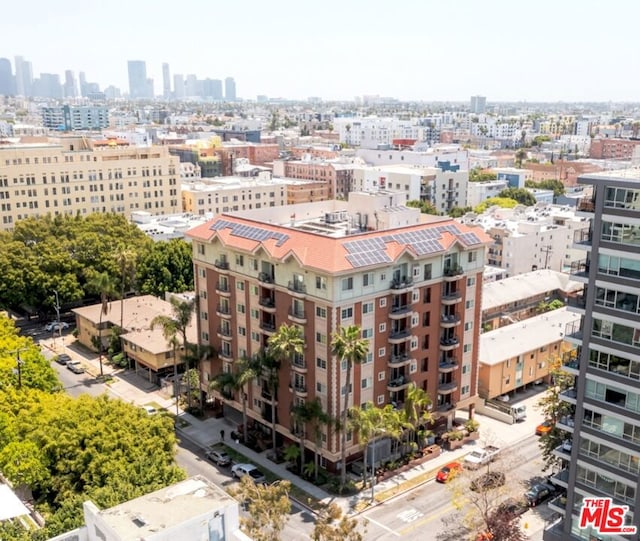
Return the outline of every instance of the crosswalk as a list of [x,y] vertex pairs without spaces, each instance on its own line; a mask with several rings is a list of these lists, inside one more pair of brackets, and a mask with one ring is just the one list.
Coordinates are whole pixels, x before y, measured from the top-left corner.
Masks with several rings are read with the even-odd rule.
[[410,523],[424,516],[424,513],[414,508],[410,508],[397,515],[403,522]]

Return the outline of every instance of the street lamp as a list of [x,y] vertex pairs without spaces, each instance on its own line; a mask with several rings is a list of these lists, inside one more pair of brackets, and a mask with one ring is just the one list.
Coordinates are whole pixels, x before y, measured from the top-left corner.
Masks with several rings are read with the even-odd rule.
[[387,432],[385,428],[375,428],[373,434],[373,438],[370,443],[371,447],[371,458],[372,456],[371,465],[371,503],[373,504],[375,501],[375,484],[376,480],[375,469],[375,442],[377,441],[376,436],[379,433],[384,434]]

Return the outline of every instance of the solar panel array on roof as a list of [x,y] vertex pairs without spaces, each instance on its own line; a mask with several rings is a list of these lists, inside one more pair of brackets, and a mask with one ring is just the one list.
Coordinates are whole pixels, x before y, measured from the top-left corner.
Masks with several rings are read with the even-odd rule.
[[480,240],[475,233],[461,233],[457,224],[448,224],[427,229],[384,235],[369,239],[362,239],[345,242],[343,245],[348,252],[347,259],[354,268],[383,263],[388,263],[392,261],[386,253],[386,244],[394,241],[402,245],[409,246],[420,256],[431,254],[440,251],[444,251],[444,247],[440,242],[443,232],[448,232],[454,234],[466,245],[479,244]]
[[260,242],[263,242],[270,239],[276,240],[276,246],[280,246],[286,242],[289,238],[289,235],[257,227],[229,221],[225,220],[219,220],[212,225],[212,230],[217,231],[227,228],[232,230],[231,235]]

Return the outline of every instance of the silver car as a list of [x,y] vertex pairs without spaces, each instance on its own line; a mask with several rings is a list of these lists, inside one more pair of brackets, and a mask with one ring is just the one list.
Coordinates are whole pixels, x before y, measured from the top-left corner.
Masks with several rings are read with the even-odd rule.
[[231,470],[232,476],[238,479],[242,479],[244,477],[248,477],[255,483],[266,483],[266,477],[258,468],[251,464],[235,464]]

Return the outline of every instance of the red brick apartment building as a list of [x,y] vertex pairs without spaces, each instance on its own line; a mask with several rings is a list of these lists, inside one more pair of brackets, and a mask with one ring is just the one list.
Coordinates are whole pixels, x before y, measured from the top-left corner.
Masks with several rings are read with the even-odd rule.
[[[297,429],[290,413],[294,404],[319,398],[326,412],[338,418],[347,398],[349,405],[361,405],[369,401],[381,407],[389,403],[401,408],[407,390],[412,383],[428,392],[438,423],[450,425],[457,408],[473,408],[477,397],[477,386],[482,277],[485,250],[491,239],[480,229],[460,224],[450,218],[421,215],[418,210],[405,207],[405,193],[383,191],[376,193],[351,193],[348,202],[335,200],[220,215],[187,233],[192,240],[197,292],[200,298],[200,342],[214,346],[218,357],[202,366],[203,392],[208,392],[208,382],[222,371],[232,371],[238,359],[257,354],[282,324],[298,325],[305,337],[305,352],[290,365],[280,367],[278,394],[272,397],[264,381],[254,380],[248,391],[248,416],[268,435],[271,431],[271,418],[275,413],[279,441],[297,441]],[[354,367],[348,393],[338,391],[346,388],[346,364],[331,354],[332,334],[351,323],[359,326],[370,347],[366,363]],[[321,449],[322,465],[335,472],[340,462],[340,433],[322,426]],[[357,440],[348,437],[347,455],[353,459],[361,450]],[[238,395],[228,402],[237,411],[243,407]],[[376,224],[376,230],[359,230],[361,223]],[[310,454],[315,448],[314,440],[304,442]]]

